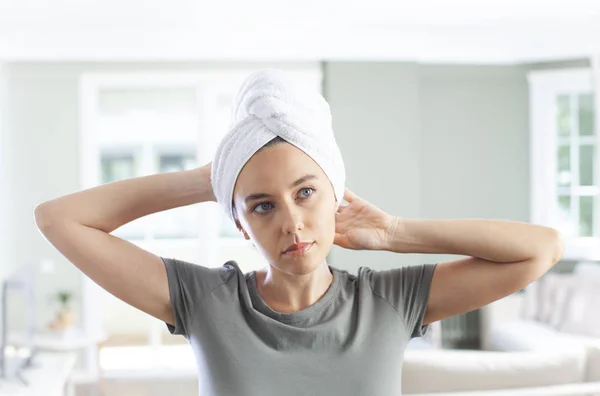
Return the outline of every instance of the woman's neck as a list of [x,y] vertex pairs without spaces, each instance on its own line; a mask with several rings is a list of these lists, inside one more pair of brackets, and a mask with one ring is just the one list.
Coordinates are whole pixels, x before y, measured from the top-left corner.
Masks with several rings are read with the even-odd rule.
[[255,275],[257,289],[264,302],[272,309],[277,312],[286,313],[296,312],[307,308],[315,303],[322,298],[332,284],[333,278],[333,274],[325,260],[315,270],[307,274],[296,275],[283,272],[272,266],[256,271]]

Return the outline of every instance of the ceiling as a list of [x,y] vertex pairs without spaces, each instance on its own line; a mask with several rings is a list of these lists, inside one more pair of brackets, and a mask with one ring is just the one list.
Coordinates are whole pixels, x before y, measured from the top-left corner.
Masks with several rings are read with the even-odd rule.
[[214,2],[191,0],[101,0],[0,0],[0,60],[214,60],[393,60],[456,63],[514,63],[581,58],[600,53],[600,0],[478,0],[361,1],[353,0],[305,0],[301,2],[265,0],[223,0]]

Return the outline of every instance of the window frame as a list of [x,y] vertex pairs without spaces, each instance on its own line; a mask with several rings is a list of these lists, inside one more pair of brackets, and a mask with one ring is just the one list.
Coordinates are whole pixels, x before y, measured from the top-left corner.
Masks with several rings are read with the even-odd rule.
[[[592,92],[595,98],[594,107],[596,158],[596,164],[600,164],[600,88],[598,58],[594,58],[591,68],[577,68],[558,70],[531,71],[527,77],[529,85],[530,126],[530,219],[532,223],[558,228],[558,188],[556,183],[558,138],[555,105],[557,96],[562,93],[575,92]],[[565,260],[600,260],[600,237],[571,237],[565,236]],[[600,194],[596,193],[594,204],[594,229],[600,228]],[[600,189],[600,168],[594,169],[594,186],[586,187],[595,190]],[[570,157],[578,173],[579,162],[578,154],[575,158]]]

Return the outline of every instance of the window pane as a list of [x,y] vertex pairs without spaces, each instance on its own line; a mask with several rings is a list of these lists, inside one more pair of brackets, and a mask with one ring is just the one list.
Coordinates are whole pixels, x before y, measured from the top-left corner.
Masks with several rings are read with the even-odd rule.
[[563,218],[567,219],[571,217],[571,197],[569,196],[560,196],[558,197],[559,209],[561,218]]
[[570,104],[570,97],[567,95],[560,95],[557,99],[557,114],[558,132],[559,136],[569,136],[570,132],[571,119]]
[[[154,230],[154,237],[158,239],[168,239],[193,238],[198,236],[198,226],[201,222],[199,215],[200,214],[196,206],[191,206],[181,207],[158,213],[151,214]],[[158,158],[158,167],[159,173],[174,172],[192,169],[196,167],[196,154],[170,152],[172,153],[161,153]]]
[[578,110],[579,114],[579,134],[582,136],[589,136],[594,135],[594,96],[590,93],[588,94],[582,94],[578,96],[579,108]]
[[594,196],[580,196],[580,214],[579,225],[580,223],[579,232],[580,237],[589,237],[593,236],[593,208]]
[[559,223],[558,227],[565,237],[576,236],[578,231],[577,226],[577,222],[573,215],[573,213],[571,205],[572,201],[570,196],[558,196],[558,206],[559,214],[558,212]]
[[159,164],[158,168],[160,173],[177,171],[188,170],[192,169],[196,167],[196,159],[195,155],[173,154],[164,154],[159,156]]
[[594,164],[595,160],[595,146],[591,145],[581,145],[580,148],[580,165],[579,163],[580,171],[580,185],[585,186],[590,186],[594,185],[594,176],[595,168]]
[[560,146],[558,149],[557,178],[559,186],[569,186],[571,183],[571,165],[570,146]]
[[198,228],[201,223],[200,214],[197,205],[190,205],[171,209],[163,212],[155,213],[150,216],[152,220],[153,234],[156,239],[167,239],[194,238],[198,236]]
[[133,155],[129,154],[121,155],[103,154],[101,159],[102,179],[101,181],[103,184],[134,177],[136,164]]
[[[132,153],[124,153],[122,150],[120,153],[108,152],[101,153],[101,183],[104,184],[116,181],[128,179],[138,176],[137,157]],[[114,235],[130,241],[144,238],[144,231],[147,226],[147,218],[141,218],[126,224],[113,231]]]

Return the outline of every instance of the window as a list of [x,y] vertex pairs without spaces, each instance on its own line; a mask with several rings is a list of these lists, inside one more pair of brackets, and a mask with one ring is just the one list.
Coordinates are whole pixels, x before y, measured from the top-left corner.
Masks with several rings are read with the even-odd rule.
[[600,260],[600,135],[599,131],[600,101],[597,95],[598,87],[597,68],[568,70],[532,72],[529,77],[530,91],[531,131],[531,206],[532,222],[554,227],[560,230],[565,238],[565,258],[573,260]]
[[[178,71],[162,72],[95,73],[82,76],[80,93],[81,117],[80,137],[81,147],[81,189],[134,177],[192,169],[211,161],[222,136],[226,133],[230,124],[231,106],[238,88],[251,71],[238,70],[234,72],[210,71],[191,73]],[[220,267],[228,260],[236,260],[244,272],[263,267],[265,263],[257,250],[240,233],[216,203],[203,203],[152,214],[126,224],[111,233],[160,256],[173,257],[211,267]],[[103,290],[88,278],[84,277],[83,307],[85,328],[92,332],[107,331],[111,345],[157,345],[174,341],[163,323],[124,303]],[[291,71],[319,91],[322,84],[319,64]],[[95,352],[90,350],[85,358],[94,362]]]
[[[97,103],[94,127],[97,137],[97,148],[102,172],[100,182],[102,184],[138,176],[189,169],[197,166],[196,158],[198,131],[198,94],[195,86],[155,86],[150,85],[137,87],[100,87],[97,91]],[[175,208],[172,212],[156,213],[129,223],[114,231],[113,234],[131,242],[153,243],[158,240],[173,239],[183,240],[198,237],[199,218],[197,209],[193,207]]]

